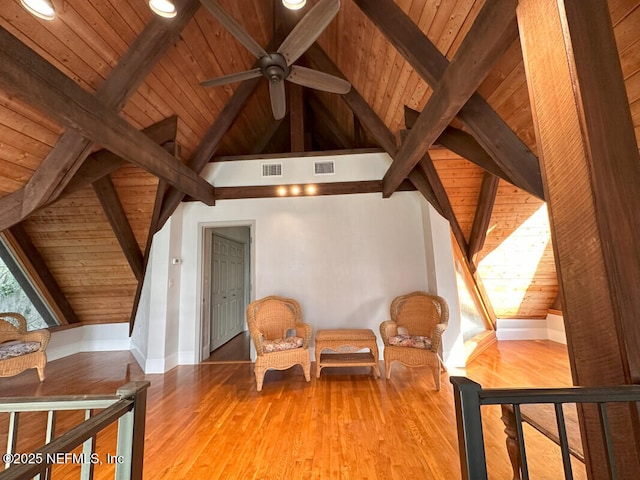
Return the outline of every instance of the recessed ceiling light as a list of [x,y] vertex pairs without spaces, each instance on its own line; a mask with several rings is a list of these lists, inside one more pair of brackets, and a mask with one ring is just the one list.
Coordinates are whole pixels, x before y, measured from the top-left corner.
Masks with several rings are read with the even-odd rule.
[[175,6],[171,0],[150,0],[149,5],[150,9],[156,14],[162,17],[167,18],[171,18],[176,17],[177,11]]
[[282,0],[283,5],[287,8],[292,10],[296,10],[300,9],[304,7],[306,3],[306,0]]
[[27,11],[36,16],[42,19],[50,21],[55,19],[55,10],[50,0],[20,0],[21,3]]

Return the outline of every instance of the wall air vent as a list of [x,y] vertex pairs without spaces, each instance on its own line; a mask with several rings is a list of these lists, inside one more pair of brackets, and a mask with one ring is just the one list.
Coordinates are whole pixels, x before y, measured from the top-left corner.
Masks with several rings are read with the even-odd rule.
[[262,177],[283,177],[282,170],[282,163],[262,163]]
[[335,161],[314,161],[314,175],[335,175]]

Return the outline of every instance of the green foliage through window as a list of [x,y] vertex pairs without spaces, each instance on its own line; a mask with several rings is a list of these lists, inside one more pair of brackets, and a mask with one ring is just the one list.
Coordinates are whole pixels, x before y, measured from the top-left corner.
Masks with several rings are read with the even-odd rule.
[[22,314],[27,320],[28,330],[34,330],[43,328],[47,328],[47,324],[40,313],[34,306],[32,302],[14,276],[3,260],[0,257],[0,311],[5,312],[16,312]]

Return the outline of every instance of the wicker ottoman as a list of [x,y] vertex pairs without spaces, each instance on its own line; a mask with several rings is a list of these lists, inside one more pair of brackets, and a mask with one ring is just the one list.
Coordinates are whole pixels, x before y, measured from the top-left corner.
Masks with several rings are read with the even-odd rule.
[[[334,330],[319,330],[316,335],[315,340],[316,377],[319,378],[322,367],[344,367],[367,366],[372,367],[374,374],[379,377],[380,373],[378,361],[378,350],[376,337],[372,329],[336,329]],[[338,353],[321,353],[325,349],[331,350]],[[370,352],[357,352],[366,348]]]

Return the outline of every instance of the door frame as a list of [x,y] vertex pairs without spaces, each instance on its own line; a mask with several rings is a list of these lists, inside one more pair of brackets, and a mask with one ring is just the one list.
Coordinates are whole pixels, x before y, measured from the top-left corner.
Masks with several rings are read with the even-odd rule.
[[[249,303],[254,296],[255,290],[255,221],[223,221],[221,222],[207,222],[198,224],[198,271],[197,302],[198,308],[196,329],[197,363],[201,362],[210,356],[209,347],[209,326],[205,318],[205,308],[209,293],[206,278],[211,260],[211,251],[207,237],[214,230],[219,228],[240,227],[249,227],[249,245],[245,245],[245,306]],[[252,359],[253,357],[253,346],[252,348]]]

